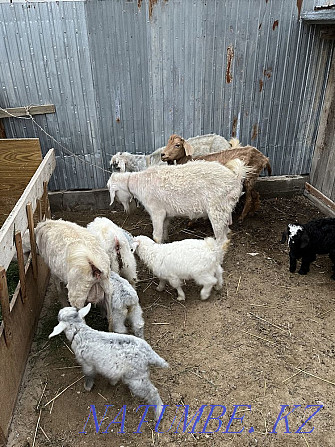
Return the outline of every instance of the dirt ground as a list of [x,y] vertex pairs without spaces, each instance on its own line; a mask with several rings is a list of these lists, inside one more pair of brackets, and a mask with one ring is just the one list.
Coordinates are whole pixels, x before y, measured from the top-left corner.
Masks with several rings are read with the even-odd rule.
[[[327,256],[319,256],[306,277],[290,273],[287,244],[280,245],[281,234],[287,223],[297,221],[303,222],[323,216],[305,197],[299,196],[289,199],[264,199],[258,214],[239,225],[235,214],[230,247],[223,264],[225,284],[221,292],[214,291],[209,299],[203,303],[199,298],[199,287],[191,283],[185,284],[186,300],[183,304],[176,300],[176,292],[170,288],[164,292],[156,292],[157,280],[139,263],[138,291],[145,318],[145,337],[155,350],[170,363],[168,369],[152,369],[151,377],[167,407],[163,421],[156,428],[150,408],[143,426],[138,429],[143,413],[143,401],[132,396],[127,387],[120,383],[113,387],[103,377],[98,377],[92,392],[84,392],[81,369],[77,365],[64,334],[48,341],[48,336],[57,322],[58,303],[56,289],[51,281],[32,349],[14,418],[8,446],[110,446],[114,447],[143,446],[292,446],[329,447],[335,445],[334,400],[335,372],[334,368],[335,346],[334,334],[335,322],[335,283],[331,278],[331,262]],[[131,216],[115,211],[61,213],[53,216],[85,225],[97,216],[106,216],[135,235],[144,234],[151,236],[152,229],[149,217],[139,209]],[[201,219],[189,228],[187,220],[175,219],[170,229],[170,241],[212,235],[210,223]],[[87,319],[88,324],[98,329],[107,330],[107,324],[95,309]],[[298,406],[287,418],[275,423],[285,405],[285,414]],[[304,421],[317,410],[319,405],[324,407],[297,433]],[[94,422],[92,408],[96,411],[98,424],[105,416],[99,431]],[[184,429],[183,415],[187,404],[189,425]],[[213,409],[212,417],[221,419],[207,420],[212,405],[222,405]],[[196,413],[199,417],[196,425],[196,418],[189,422]],[[242,404],[249,407],[233,407]]]

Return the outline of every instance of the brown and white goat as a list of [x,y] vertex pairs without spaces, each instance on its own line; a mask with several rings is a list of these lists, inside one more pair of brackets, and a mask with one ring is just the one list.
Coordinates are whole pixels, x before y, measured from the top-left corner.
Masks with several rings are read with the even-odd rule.
[[172,134],[169,139],[166,148],[161,154],[161,160],[173,165],[175,160],[177,164],[183,164],[193,160],[216,161],[224,165],[229,161],[236,158],[240,159],[248,166],[253,167],[252,171],[248,173],[247,177],[244,182],[245,192],[246,197],[244,207],[240,218],[241,222],[249,213],[252,214],[259,209],[260,205],[259,194],[254,188],[255,183],[262,170],[266,169],[269,175],[271,175],[271,166],[268,158],[256,148],[251,146],[239,146],[238,140],[232,139],[230,142],[233,148],[201,156],[192,157],[193,149],[191,145],[180,136]]

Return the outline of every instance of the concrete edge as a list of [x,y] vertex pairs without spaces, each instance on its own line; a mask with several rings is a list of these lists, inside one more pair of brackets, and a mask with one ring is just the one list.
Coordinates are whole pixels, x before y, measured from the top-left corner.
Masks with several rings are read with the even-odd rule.
[[[102,189],[49,192],[49,199],[52,212],[61,211],[86,211],[102,209],[110,209],[110,199],[109,192],[107,188]],[[256,185],[256,189],[260,194],[262,198],[287,197],[304,193],[305,182],[309,179],[308,175],[289,176],[280,176],[262,177],[257,180]]]

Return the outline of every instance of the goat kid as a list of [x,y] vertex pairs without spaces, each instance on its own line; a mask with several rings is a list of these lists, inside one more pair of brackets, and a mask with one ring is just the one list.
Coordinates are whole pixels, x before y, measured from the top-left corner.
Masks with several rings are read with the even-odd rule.
[[314,220],[304,224],[289,224],[286,232],[283,233],[281,243],[284,243],[288,237],[288,245],[290,250],[289,254],[290,262],[290,272],[295,273],[297,266],[297,260],[302,259],[301,265],[298,273],[305,276],[309,271],[311,263],[316,260],[316,254],[328,254],[333,264],[332,268],[333,272],[331,278],[335,280],[335,218],[324,218],[322,219]]
[[162,410],[163,404],[158,391],[150,380],[149,366],[152,365],[164,368],[168,367],[167,362],[156,353],[145,340],[129,335],[110,333],[95,330],[86,325],[84,318],[91,309],[91,303],[78,311],[73,307],[66,307],[60,310],[58,316],[59,323],[48,337],[53,337],[64,331],[78,362],[82,367],[85,377],[85,382],[84,386],[87,391],[91,391],[96,374],[100,374],[108,379],[112,386],[120,380],[127,385],[133,394],[143,399],[150,405],[155,405],[155,419],[158,420]]
[[188,280],[193,279],[197,284],[202,285],[200,296],[202,300],[206,300],[210,295],[213,285],[218,290],[222,288],[223,282],[222,276],[223,270],[221,265],[229,244],[228,239],[221,247],[213,238],[199,239],[187,239],[166,244],[157,244],[151,239],[145,236],[138,236],[134,238],[134,242],[138,244],[136,252],[140,258],[160,280],[157,290],[164,291],[166,280],[173,288],[177,289],[178,295],[177,300],[181,301],[185,300],[185,295],[181,286],[184,280]]

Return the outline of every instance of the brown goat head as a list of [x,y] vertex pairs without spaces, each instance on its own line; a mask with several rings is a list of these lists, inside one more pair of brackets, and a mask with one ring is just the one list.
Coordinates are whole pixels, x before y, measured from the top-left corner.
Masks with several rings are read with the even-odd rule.
[[183,138],[176,134],[172,134],[169,139],[167,145],[163,151],[162,150],[161,157],[162,161],[171,162],[177,159],[177,161],[186,156],[191,156],[194,151],[193,147]]

